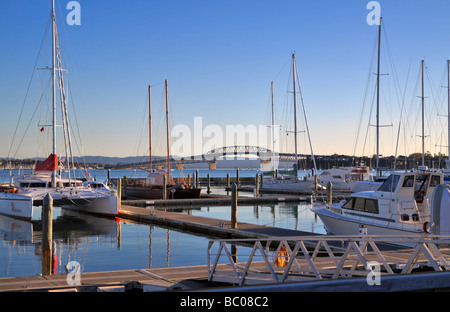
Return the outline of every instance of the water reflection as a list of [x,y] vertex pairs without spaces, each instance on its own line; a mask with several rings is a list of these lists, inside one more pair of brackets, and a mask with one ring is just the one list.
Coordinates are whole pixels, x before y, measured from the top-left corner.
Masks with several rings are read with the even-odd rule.
[[[54,265],[53,274],[66,274],[66,266],[71,260],[81,263],[81,272],[88,272],[200,265],[207,264],[206,252],[210,238],[154,225],[142,224],[123,219],[97,217],[54,207],[53,239]],[[0,215],[0,277],[25,276],[40,275],[42,271],[41,260],[41,245],[42,237],[41,226],[38,221],[27,222]],[[322,225],[309,210],[309,205],[278,205],[238,206],[238,221],[318,233],[324,233]],[[177,209],[182,213],[227,220],[230,218],[231,208],[224,206],[211,206],[192,209],[186,207]],[[243,248],[238,246],[238,255],[247,253]],[[40,213],[40,208],[35,211]]]

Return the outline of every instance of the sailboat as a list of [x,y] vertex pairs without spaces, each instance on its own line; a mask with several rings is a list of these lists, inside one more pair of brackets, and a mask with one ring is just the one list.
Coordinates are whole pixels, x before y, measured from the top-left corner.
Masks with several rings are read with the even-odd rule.
[[[184,184],[174,184],[173,178],[170,174],[170,156],[169,143],[168,120],[168,83],[166,78],[165,83],[166,107],[166,125],[167,147],[167,172],[158,169],[152,169],[152,154],[151,109],[151,86],[148,87],[149,101],[149,164],[149,172],[146,178],[132,179],[127,180],[126,189],[126,194],[128,198],[151,199],[173,198],[177,199],[182,198],[200,198],[201,188],[190,187]],[[164,189],[166,190],[166,194],[164,194]]]
[[362,228],[368,234],[372,235],[425,234],[431,233],[439,235],[448,235],[450,231],[450,216],[449,212],[450,196],[450,185],[444,183],[444,174],[436,170],[428,170],[424,163],[424,60],[421,61],[422,75],[422,165],[415,171],[393,172],[376,191],[360,192],[354,193],[349,200],[333,204],[329,203],[320,204],[316,202],[311,209],[323,222],[326,230],[329,234],[342,235],[357,235]]
[[68,178],[62,178],[58,172],[59,162],[56,150],[56,89],[59,84],[59,90],[63,123],[64,135],[66,142],[66,156],[70,155],[72,161],[66,160],[69,168],[73,162],[67,111],[67,105],[63,79],[55,13],[55,1],[51,0],[51,8],[52,30],[52,109],[53,113],[51,126],[52,130],[52,152],[45,161],[37,164],[33,173],[11,178],[10,185],[0,190],[0,213],[18,218],[29,219],[33,218],[33,210],[35,206],[42,205],[43,199],[48,195],[52,196],[54,205],[95,214],[114,216],[118,214],[118,198],[113,192],[106,190],[92,190],[88,184],[84,186],[82,181],[72,178],[70,174]]
[[296,93],[297,81],[296,83],[297,72],[295,58],[295,54],[292,55],[293,89],[294,115],[294,132],[295,162],[292,170],[286,171],[278,171],[276,177],[272,178],[264,178],[262,189],[271,190],[296,191],[313,191],[316,185],[318,188],[325,189],[329,181],[333,183],[333,189],[340,190],[352,190],[356,187],[365,189],[371,189],[380,186],[369,183],[361,185],[358,182],[373,182],[373,176],[365,166],[346,167],[334,168],[324,171],[318,176],[310,138],[311,156],[314,166],[314,176],[304,179],[298,179],[298,172],[297,125],[296,107],[297,105]]

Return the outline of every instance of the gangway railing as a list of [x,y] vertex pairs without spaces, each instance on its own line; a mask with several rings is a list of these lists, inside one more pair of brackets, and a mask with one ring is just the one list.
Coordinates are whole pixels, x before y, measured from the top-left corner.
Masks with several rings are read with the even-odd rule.
[[225,282],[237,285],[245,285],[271,283],[283,283],[297,281],[332,279],[367,276],[376,273],[382,275],[408,274],[416,270],[424,268],[440,271],[450,270],[450,236],[421,235],[399,236],[375,235],[343,236],[324,235],[295,237],[275,237],[264,239],[240,239],[210,240],[208,246],[208,280],[212,282]]

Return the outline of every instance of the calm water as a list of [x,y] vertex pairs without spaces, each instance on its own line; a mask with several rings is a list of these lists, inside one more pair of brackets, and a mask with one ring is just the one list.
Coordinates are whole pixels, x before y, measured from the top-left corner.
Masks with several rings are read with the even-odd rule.
[[[55,207],[53,228],[55,274],[65,274],[65,264],[71,261],[77,261],[81,264],[82,272],[87,272],[181,266],[207,264],[206,256],[209,237],[199,236],[161,227],[135,223],[127,220],[119,220],[112,218],[102,218],[80,214]],[[41,230],[31,223],[0,216],[0,277],[41,275]],[[286,205],[238,206],[238,221],[320,233],[325,233],[320,219],[315,219],[310,210],[310,204],[301,204],[297,205]],[[179,213],[189,213],[193,215],[229,220],[231,212],[230,207],[220,206],[212,206],[193,209],[184,209]],[[137,177],[145,175],[146,172],[129,170],[112,170],[111,178],[124,177]],[[199,176],[206,176],[208,172],[213,176],[225,177],[227,172],[233,177],[236,170],[199,170]],[[106,178],[106,170],[94,170],[89,173],[101,180]],[[240,177],[255,176],[257,170],[240,170]],[[0,183],[7,183],[9,179],[9,172],[3,171],[0,175]],[[174,171],[174,176],[187,176],[190,172],[185,170],[184,173]],[[40,208],[36,206],[34,219],[40,217]],[[215,187],[213,193],[223,192],[223,188]]]

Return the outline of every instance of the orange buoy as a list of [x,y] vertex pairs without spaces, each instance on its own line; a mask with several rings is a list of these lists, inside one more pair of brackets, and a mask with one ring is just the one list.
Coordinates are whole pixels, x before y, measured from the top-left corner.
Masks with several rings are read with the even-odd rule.
[[279,251],[276,259],[276,265],[279,267],[286,267],[288,262],[289,262],[289,255],[286,248],[283,246],[282,246]]

